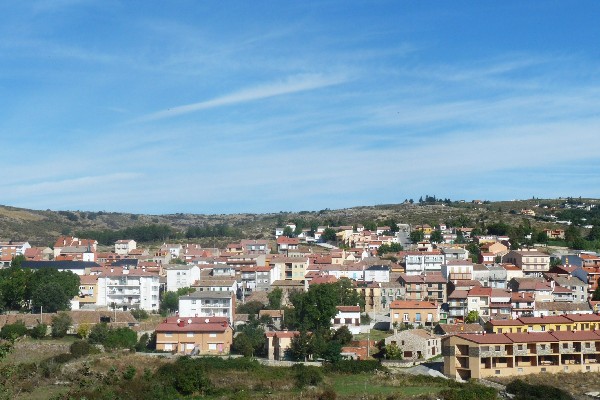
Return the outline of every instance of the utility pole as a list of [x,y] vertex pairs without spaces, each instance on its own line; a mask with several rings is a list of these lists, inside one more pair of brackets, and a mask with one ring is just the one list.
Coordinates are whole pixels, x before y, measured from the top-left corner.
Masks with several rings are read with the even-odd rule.
[[40,308],[40,324],[43,324],[43,305],[41,305]]

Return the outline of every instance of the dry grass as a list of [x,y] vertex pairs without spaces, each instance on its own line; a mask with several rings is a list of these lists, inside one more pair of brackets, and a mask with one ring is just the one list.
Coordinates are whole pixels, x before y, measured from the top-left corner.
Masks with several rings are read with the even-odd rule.
[[39,221],[45,218],[40,215],[34,214],[28,211],[24,210],[13,210],[2,207],[0,207],[0,216],[4,216],[16,220],[27,221],[31,222],[32,221]]
[[[583,395],[588,392],[600,391],[600,373],[592,372],[586,373],[544,373],[520,376],[517,378],[530,384],[547,385],[552,386],[567,391],[567,392],[580,398],[588,398]],[[506,378],[499,378],[495,380],[501,383],[506,384],[516,379],[516,377]]]

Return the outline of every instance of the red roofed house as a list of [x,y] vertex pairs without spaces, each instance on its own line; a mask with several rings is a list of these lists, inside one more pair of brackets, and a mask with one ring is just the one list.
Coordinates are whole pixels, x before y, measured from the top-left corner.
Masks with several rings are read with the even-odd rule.
[[160,351],[169,351],[181,354],[204,355],[212,355],[229,354],[233,336],[233,331],[226,318],[215,317],[211,318],[197,317],[187,318],[169,317],[156,327],[156,349]]
[[277,238],[277,242],[278,252],[281,253],[285,253],[290,250],[298,250],[299,243],[299,239],[297,238],[290,238],[285,236],[281,236]]

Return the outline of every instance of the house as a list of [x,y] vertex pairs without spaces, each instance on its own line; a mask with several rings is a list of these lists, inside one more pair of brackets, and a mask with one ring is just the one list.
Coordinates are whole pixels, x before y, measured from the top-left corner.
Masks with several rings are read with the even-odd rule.
[[469,280],[473,279],[473,264],[471,261],[463,260],[451,260],[447,261],[441,265],[441,273],[444,278],[448,281],[455,282],[461,280]]
[[456,324],[444,324],[440,323],[435,326],[433,330],[434,334],[442,336],[453,335],[461,333],[477,333],[481,334],[484,333],[484,328],[477,323],[465,324],[466,323]]
[[527,315],[534,315],[536,307],[535,294],[530,292],[512,292],[511,295],[511,299],[512,317],[516,318]]
[[472,334],[459,334],[442,339],[442,353],[444,357],[444,374],[452,378],[461,380],[480,379],[495,376],[514,376],[545,372],[600,372],[600,334],[593,331],[562,331],[558,332],[502,333],[482,335]]
[[284,317],[284,310],[259,310],[259,315],[258,313],[259,319],[260,319],[265,316],[269,317],[271,319],[273,327],[278,330],[282,328]]
[[156,349],[159,351],[167,351],[181,354],[204,355],[218,355],[229,354],[233,338],[233,331],[228,321],[224,318],[206,318],[202,317],[194,318],[168,317],[155,329],[156,335]]
[[275,277],[270,266],[251,266],[247,267],[242,267],[241,270],[242,287],[245,292],[262,291],[269,291],[270,289],[271,282],[275,281]]
[[578,314],[592,314],[594,311],[588,302],[535,302],[535,308],[533,312],[533,316],[538,317],[555,315]]
[[290,348],[291,344],[291,340],[296,336],[300,335],[300,332],[296,331],[270,331],[265,333],[267,341],[267,356],[269,360],[276,360],[278,361],[286,359],[286,351]]
[[444,254],[445,258],[446,261],[457,260],[462,260],[464,261],[469,259],[469,251],[465,249],[461,248],[454,248],[448,247],[442,249],[442,253]]
[[194,283],[200,280],[200,268],[196,265],[190,265],[170,264],[164,266],[163,269],[166,274],[167,286],[167,291],[171,291],[176,292],[178,289],[192,287]]
[[467,313],[473,311],[477,312],[478,315],[485,318],[490,316],[490,311],[492,288],[479,287],[475,287],[469,290],[467,296]]
[[596,314],[569,314],[567,315],[542,316],[538,317],[520,317],[516,319],[508,320],[489,320],[486,324],[486,331],[492,333],[523,332],[572,331],[570,330],[595,330],[600,328],[600,316]]
[[406,360],[429,359],[441,354],[441,341],[440,337],[434,335],[424,329],[408,329],[410,330],[397,331],[392,335],[384,339],[385,345],[388,346],[391,344],[398,346],[401,350],[403,359]]
[[80,275],[79,291],[79,295],[71,301],[71,309],[76,310],[87,305],[95,305],[97,301],[98,293],[98,275]]
[[279,275],[276,280],[285,280],[304,281],[306,273],[309,266],[309,261],[308,257],[289,257],[277,256],[271,258],[269,265],[273,270],[279,272]]
[[406,324],[432,326],[439,322],[439,306],[433,302],[421,301],[408,301],[396,300],[389,304],[391,321],[392,325]]
[[459,321],[464,322],[466,317],[468,314],[467,308],[468,294],[468,290],[453,290],[448,296],[448,316],[449,322],[454,322]]
[[299,239],[297,238],[291,238],[284,236],[279,236],[277,239],[277,244],[278,252],[281,253],[286,253],[291,250],[298,250],[299,244]]
[[187,295],[179,297],[179,316],[183,318],[194,317],[219,317],[224,318],[232,324],[235,317],[236,300],[234,292],[224,291],[196,291]]
[[4,257],[12,259],[14,257],[20,255],[26,255],[27,250],[32,248],[29,242],[7,241],[0,241],[0,257]]
[[565,230],[563,229],[544,229],[543,232],[546,233],[547,237],[551,240],[564,239],[565,237]]
[[336,306],[337,312],[331,322],[331,329],[336,330],[344,326],[348,328],[353,335],[359,334],[361,330],[360,327],[360,308],[357,304],[357,306]]
[[132,239],[120,239],[122,240],[117,240],[114,245],[114,251],[116,254],[123,255],[128,255],[131,251],[136,249],[136,241]]
[[503,262],[513,264],[522,269],[525,276],[541,276],[543,272],[548,272],[550,265],[550,257],[549,255],[536,250],[520,249],[522,250],[513,250],[506,254],[502,259]]
[[371,281],[372,282],[364,281],[354,281],[354,290],[364,299],[365,307],[365,312],[379,312],[383,310],[383,307],[381,293],[381,287],[379,283]]
[[95,260],[83,260],[83,254],[89,252],[96,253],[98,241],[90,239],[81,239],[69,236],[60,236],[56,241],[53,248],[54,250],[54,259],[58,259],[61,256],[71,256],[78,260],[89,261],[93,261]]
[[386,265],[370,265],[364,269],[364,280],[369,281],[373,281],[381,283],[385,282],[389,282],[390,274],[390,267]]
[[270,253],[270,248],[268,240],[241,240],[240,244],[242,248],[242,252],[248,254],[263,254],[265,255]]

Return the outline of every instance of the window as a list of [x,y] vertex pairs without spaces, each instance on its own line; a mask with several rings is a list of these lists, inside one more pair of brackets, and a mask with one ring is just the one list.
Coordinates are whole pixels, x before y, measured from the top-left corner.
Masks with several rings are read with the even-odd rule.
[[165,337],[172,337],[173,336],[171,332],[166,332],[165,335]]
[[217,344],[215,343],[209,343],[208,346],[208,350],[217,350]]
[[568,349],[569,345],[568,347],[568,343],[563,343],[562,346],[563,349]]
[[194,337],[194,333],[192,332],[188,332],[187,335],[187,337]]
[[501,346],[495,346],[495,351],[500,351],[501,350]]
[[541,330],[542,332],[546,331],[546,326],[544,325],[541,326]]
[[495,370],[495,374],[498,375],[500,375],[501,371],[499,370]]
[[542,350],[546,350],[546,344],[541,344],[540,347]]
[[542,367],[541,370],[541,372],[546,372],[546,368],[544,367]]
[[489,351],[489,346],[482,346],[481,349],[481,351],[485,352]]
[[518,368],[518,373],[522,373],[523,372],[523,368]]
[[586,342],[585,344],[585,348],[588,349],[592,348],[591,347],[591,343],[590,342]]
[[418,322],[422,321],[421,320],[421,315],[420,313],[416,313],[415,321],[416,320]]
[[214,338],[218,337],[217,336],[217,334],[215,333],[210,333],[209,337]]
[[524,345],[520,344],[518,345],[517,346],[518,351],[519,350],[523,350],[523,346]]
[[403,317],[403,321],[405,322],[409,322],[409,315],[408,313],[404,313]]

